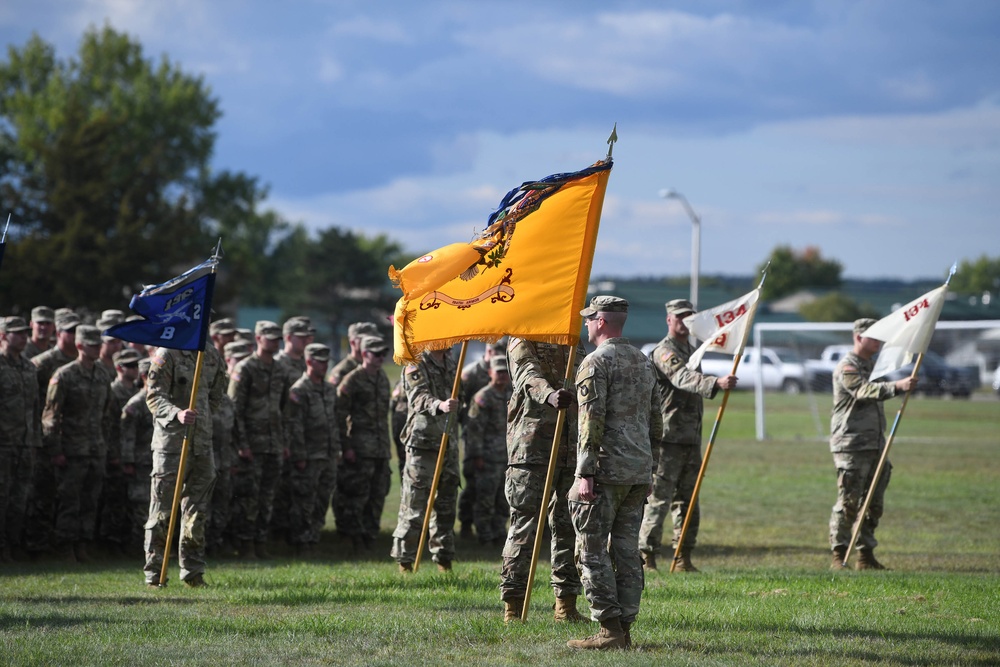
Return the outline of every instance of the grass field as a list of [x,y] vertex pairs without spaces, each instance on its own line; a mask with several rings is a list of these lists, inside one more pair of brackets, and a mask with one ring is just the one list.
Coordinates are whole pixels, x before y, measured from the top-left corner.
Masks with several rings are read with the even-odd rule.
[[[0,665],[271,664],[300,665],[594,665],[1000,665],[1000,401],[957,401],[916,398],[910,402],[891,456],[895,469],[879,534],[879,555],[894,571],[881,573],[828,572],[826,524],[835,493],[832,466],[825,443],[816,439],[809,396],[768,396],[768,442],[753,440],[753,396],[739,393],[731,400],[702,491],[702,529],[695,559],[703,574],[648,576],[642,611],[633,631],[636,651],[584,655],[565,648],[566,639],[583,636],[597,627],[556,624],[551,619],[547,567],[540,567],[529,623],[504,626],[498,596],[498,550],[459,541],[459,559],[452,574],[439,574],[428,560],[416,575],[400,576],[387,556],[399,490],[389,497],[378,552],[356,561],[332,533],[324,535],[321,558],[302,563],[281,555],[266,563],[213,562],[207,575],[211,588],[187,590],[174,578],[165,590],[144,589],[138,560],[70,567],[43,562],[0,569]],[[817,397],[826,410],[829,397]]]

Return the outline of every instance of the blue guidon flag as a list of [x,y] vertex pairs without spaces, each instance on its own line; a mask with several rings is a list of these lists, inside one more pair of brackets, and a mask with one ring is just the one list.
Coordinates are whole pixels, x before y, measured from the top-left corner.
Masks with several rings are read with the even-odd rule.
[[215,268],[219,260],[214,257],[165,283],[146,287],[131,299],[129,308],[144,319],[123,322],[104,331],[103,335],[145,345],[184,350],[204,350],[208,333],[209,317],[215,280]]

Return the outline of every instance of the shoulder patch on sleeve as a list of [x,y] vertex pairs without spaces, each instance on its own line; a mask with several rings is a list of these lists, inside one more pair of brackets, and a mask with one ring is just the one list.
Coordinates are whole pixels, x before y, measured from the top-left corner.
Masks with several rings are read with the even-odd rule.
[[580,369],[577,374],[576,380],[578,399],[578,403],[582,405],[591,402],[597,398],[596,384],[595,379],[596,369],[592,366],[587,366]]
[[58,375],[54,375],[49,379],[49,384],[50,386],[57,385],[59,381],[59,379]]
[[289,398],[292,402],[299,403],[300,401],[300,397],[297,391],[289,391],[289,395],[288,393]]
[[849,373],[854,374],[858,373],[858,372],[857,368],[852,365],[847,365],[843,366],[842,371],[844,373]]
[[522,339],[518,338],[509,339],[507,350],[509,352],[514,349],[522,343]]
[[479,393],[478,392],[474,398],[475,403],[481,407],[486,407],[487,402],[485,396]]

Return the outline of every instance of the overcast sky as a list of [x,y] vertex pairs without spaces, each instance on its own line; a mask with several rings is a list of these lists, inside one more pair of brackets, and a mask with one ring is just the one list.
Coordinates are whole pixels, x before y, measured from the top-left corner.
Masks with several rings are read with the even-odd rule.
[[702,273],[749,274],[777,245],[818,246],[824,256],[841,261],[845,277],[943,278],[954,260],[1000,255],[1000,3],[993,0],[748,1],[488,2],[183,0],[9,0],[0,5],[0,40],[21,47],[34,30],[64,58],[75,55],[83,30],[106,23],[139,39],[151,59],[165,54],[187,73],[202,75],[222,105],[214,167],[255,174],[271,187],[270,207],[313,228],[333,225],[392,236],[415,254],[472,237],[509,188],[553,173],[580,169],[603,157],[614,122],[619,134],[594,265],[594,275],[688,275],[692,224],[679,202],[658,196],[667,187],[683,193],[702,219]]

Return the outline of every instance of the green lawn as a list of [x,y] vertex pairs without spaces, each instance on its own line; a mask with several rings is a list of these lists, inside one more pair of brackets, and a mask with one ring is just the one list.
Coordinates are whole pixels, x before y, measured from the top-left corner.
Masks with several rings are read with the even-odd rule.
[[388,498],[378,550],[357,561],[332,533],[325,534],[320,559],[299,563],[283,552],[267,563],[212,562],[207,577],[212,587],[189,591],[174,578],[165,590],[144,589],[140,562],[123,560],[71,568],[45,562],[0,568],[0,665],[208,664],[483,665],[993,665],[1000,664],[1000,507],[1000,400],[954,401],[916,398],[910,402],[891,456],[895,469],[879,534],[879,557],[894,570],[882,573],[829,572],[825,528],[836,488],[827,446],[808,431],[810,399],[828,413],[829,396],[768,396],[768,442],[753,440],[753,396],[740,393],[731,400],[702,490],[702,527],[695,559],[700,575],[655,574],[648,577],[642,611],[633,633],[637,651],[582,655],[565,648],[565,641],[596,629],[553,623],[547,567],[541,566],[528,624],[503,625],[498,597],[498,550],[460,541],[455,572],[444,576],[427,560],[415,576],[398,575],[387,555],[399,489]]

